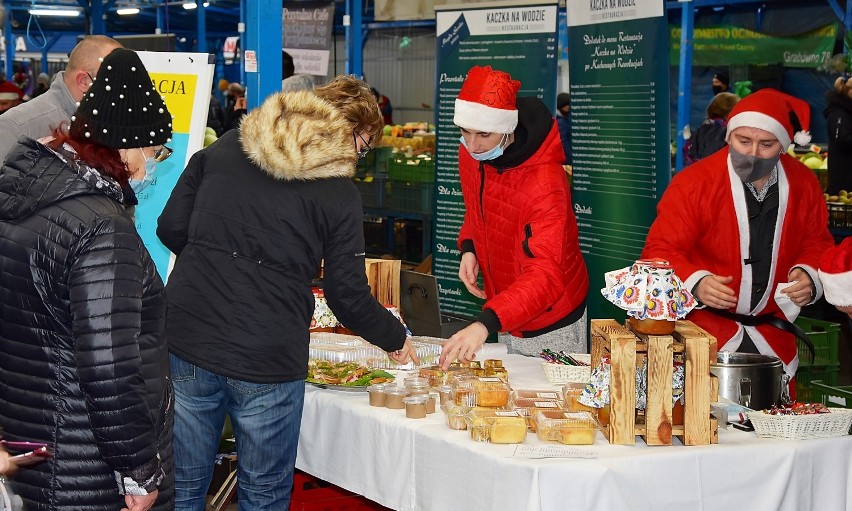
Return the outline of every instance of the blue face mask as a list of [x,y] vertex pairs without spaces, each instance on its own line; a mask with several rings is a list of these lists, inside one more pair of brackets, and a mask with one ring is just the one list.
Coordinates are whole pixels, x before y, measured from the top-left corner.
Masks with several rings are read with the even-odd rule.
[[475,153],[470,150],[463,136],[460,137],[460,142],[468,151],[473,158],[478,161],[486,161],[495,159],[502,155],[503,155],[504,150],[503,146],[509,134],[504,134],[499,143],[495,147],[488,151],[480,153]]
[[135,179],[131,178],[129,181],[130,186],[137,196],[153,182],[155,168],[157,163],[155,157],[151,157],[145,159],[145,176],[141,179]]

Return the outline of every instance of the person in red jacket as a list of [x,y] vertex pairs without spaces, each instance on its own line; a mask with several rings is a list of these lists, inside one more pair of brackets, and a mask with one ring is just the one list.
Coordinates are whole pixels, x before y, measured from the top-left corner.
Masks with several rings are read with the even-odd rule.
[[[586,300],[589,284],[588,273],[580,251],[576,219],[571,208],[570,186],[562,164],[565,158],[556,121],[542,101],[535,97],[516,97],[521,84],[507,73],[487,67],[475,66],[469,71],[455,104],[454,121],[461,131],[458,160],[461,186],[466,211],[457,241],[462,253],[459,276],[470,293],[485,300],[483,310],[475,322],[454,335],[445,343],[440,361],[445,368],[454,360],[470,361],[491,332],[498,331],[509,352],[535,356],[544,348],[574,352],[587,352]],[[485,288],[478,287],[477,278],[481,272]]]
[[649,230],[642,258],[665,258],[703,306],[692,311],[687,317],[716,337],[720,350],[757,353],[780,357],[787,374],[794,377],[799,361],[794,334],[798,333],[792,324],[802,307],[817,300],[823,292],[817,270],[820,256],[834,244],[827,227],[827,211],[815,173],[785,152],[792,140],[801,145],[810,142],[806,131],[810,117],[809,104],[774,89],[763,89],[740,100],[729,114],[726,139],[729,145],[677,174],[663,195],[657,209],[657,218]]

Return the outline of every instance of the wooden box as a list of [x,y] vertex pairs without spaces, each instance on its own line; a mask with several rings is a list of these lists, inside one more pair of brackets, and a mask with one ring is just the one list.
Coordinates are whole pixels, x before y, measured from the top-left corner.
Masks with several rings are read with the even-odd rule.
[[378,302],[386,306],[390,305],[400,308],[400,279],[401,261],[392,259],[379,259],[367,258],[365,261],[365,269],[372,294]]
[[[591,320],[593,366],[606,354],[610,355],[611,366],[610,381],[610,422],[602,429],[611,444],[634,445],[636,435],[642,436],[648,445],[672,445],[672,436],[678,436],[684,445],[705,445],[717,442],[718,428],[715,420],[710,414],[710,403],[717,400],[718,385],[710,371],[710,361],[716,359],[716,339],[691,321],[678,321],[673,335],[640,335],[611,319]],[[672,425],[672,373],[675,354],[682,356],[685,365],[684,414],[683,425]],[[647,362],[647,397],[644,415],[639,415],[635,409],[636,387],[635,370],[642,362]]]

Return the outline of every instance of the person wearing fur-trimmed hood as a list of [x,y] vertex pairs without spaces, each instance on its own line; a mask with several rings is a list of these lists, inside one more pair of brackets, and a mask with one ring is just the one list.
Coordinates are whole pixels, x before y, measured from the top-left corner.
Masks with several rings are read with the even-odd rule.
[[274,94],[243,118],[238,130],[230,130],[209,147],[195,154],[177,183],[158,221],[157,236],[178,257],[167,284],[168,298],[167,329],[176,394],[175,448],[176,464],[176,510],[203,509],[226,412],[237,435],[239,500],[248,509],[287,509],[296,456],[308,360],[309,326],[315,303],[310,284],[324,262],[324,293],[340,322],[389,353],[390,358],[402,364],[417,358],[401,323],[373,298],[366,279],[361,197],[352,180],[357,161],[381,135],[382,118],[368,85],[352,76],[341,76],[314,90]]

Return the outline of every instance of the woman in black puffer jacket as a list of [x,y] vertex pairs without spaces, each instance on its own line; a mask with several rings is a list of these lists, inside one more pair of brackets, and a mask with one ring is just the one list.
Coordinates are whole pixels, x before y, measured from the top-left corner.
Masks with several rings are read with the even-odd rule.
[[[57,129],[50,140],[21,139],[9,154],[0,172],[0,423],[7,440],[45,442],[52,446],[53,456],[39,465],[19,470],[11,481],[13,491],[23,499],[26,511],[118,511],[123,508],[173,510],[172,425],[173,397],[164,332],[165,291],[161,280],[125,206],[135,203],[135,193],[155,161],[170,154],[163,145],[171,135],[171,117],[137,55],[129,50],[117,49],[104,59],[97,79],[78,107],[67,134]],[[125,92],[110,84],[127,84]]]

